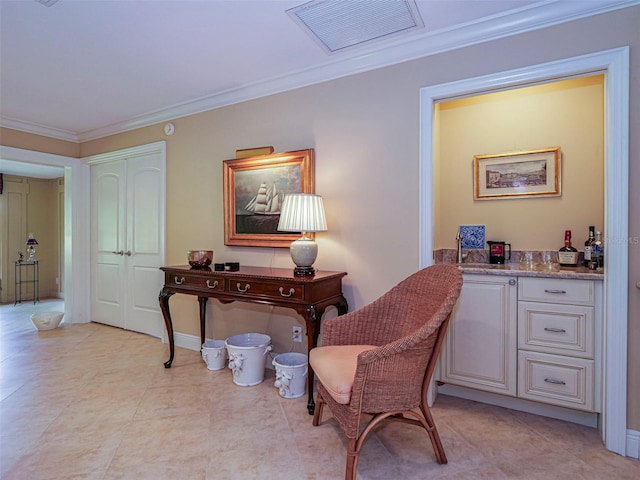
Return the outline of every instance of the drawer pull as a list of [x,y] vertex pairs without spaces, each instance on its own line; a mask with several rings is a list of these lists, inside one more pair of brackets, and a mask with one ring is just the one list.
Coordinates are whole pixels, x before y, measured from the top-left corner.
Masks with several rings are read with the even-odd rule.
[[279,288],[279,292],[282,297],[290,297],[295,293],[295,289],[294,288],[290,288],[288,294],[286,294],[284,293],[284,289],[285,288],[281,287]]
[[213,285],[210,284],[210,280],[207,280],[206,282],[206,286],[211,289],[213,289],[217,288],[218,284],[218,280],[214,281]]
[[175,283],[179,285],[182,285],[184,282],[185,278],[183,277],[182,276],[179,280],[177,276],[175,276]]
[[244,293],[248,292],[250,288],[250,284],[246,283],[244,289],[241,288],[241,284],[239,283],[237,283],[237,290],[242,293]]
[[545,293],[554,294],[564,294],[568,293],[564,290],[554,289],[545,289],[544,291]]
[[566,333],[566,330],[561,328],[547,327],[545,327],[544,330],[549,332],[562,333]]
[[551,378],[545,378],[544,381],[548,383],[560,385],[566,385],[566,382],[564,381]]

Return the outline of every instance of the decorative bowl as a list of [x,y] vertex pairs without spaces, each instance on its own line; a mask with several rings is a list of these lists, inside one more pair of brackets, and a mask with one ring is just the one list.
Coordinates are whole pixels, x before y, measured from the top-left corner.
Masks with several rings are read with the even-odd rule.
[[31,319],[36,328],[41,331],[50,330],[57,328],[60,324],[64,315],[64,312],[42,312],[40,313],[32,314]]
[[188,250],[188,262],[191,267],[196,268],[203,268],[207,267],[212,263],[214,251],[212,250]]

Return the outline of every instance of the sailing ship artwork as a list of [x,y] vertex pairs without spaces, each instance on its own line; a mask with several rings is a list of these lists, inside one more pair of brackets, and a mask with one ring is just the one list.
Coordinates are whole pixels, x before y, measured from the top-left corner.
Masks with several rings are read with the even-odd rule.
[[237,171],[235,175],[235,198],[236,232],[242,234],[283,234],[277,230],[282,202],[286,193],[296,193],[301,191],[300,170],[299,165],[286,165],[276,167]]

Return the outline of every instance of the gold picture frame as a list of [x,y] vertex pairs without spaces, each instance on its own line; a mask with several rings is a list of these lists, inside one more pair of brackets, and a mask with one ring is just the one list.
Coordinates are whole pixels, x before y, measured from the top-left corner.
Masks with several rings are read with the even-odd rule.
[[560,147],[554,147],[545,149],[489,155],[478,155],[474,156],[473,170],[474,174],[474,200],[499,199],[530,197],[561,196],[561,154]]
[[224,160],[223,166],[224,223],[225,233],[225,245],[234,246],[269,247],[289,247],[291,242],[299,238],[300,234],[288,232],[278,232],[279,208],[286,193],[315,193],[314,149],[307,149],[295,151]]

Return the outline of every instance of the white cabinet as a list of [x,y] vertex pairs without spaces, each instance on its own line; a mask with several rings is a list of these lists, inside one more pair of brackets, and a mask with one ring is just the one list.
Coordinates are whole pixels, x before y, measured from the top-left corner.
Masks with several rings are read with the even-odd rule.
[[595,411],[597,394],[596,369],[596,346],[595,283],[590,280],[535,278],[520,278],[519,283],[518,322],[518,397],[585,411]]
[[525,400],[556,407],[563,407],[590,414],[600,411],[601,371],[600,363],[602,312],[602,282],[595,280],[464,273],[462,292],[454,310],[440,358],[439,383],[444,384],[442,392],[483,401],[489,399],[487,395],[500,394],[498,403],[512,408],[527,408]]
[[442,347],[440,378],[442,382],[505,395],[515,396],[517,392],[517,343],[516,339],[517,319],[517,282],[515,277],[490,275],[463,274],[464,281],[460,297],[455,307],[446,338]]

